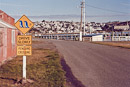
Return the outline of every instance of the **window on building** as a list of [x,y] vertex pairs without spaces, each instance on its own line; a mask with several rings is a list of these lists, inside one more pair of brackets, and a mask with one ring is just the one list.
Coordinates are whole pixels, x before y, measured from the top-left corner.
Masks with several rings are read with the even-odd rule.
[[0,48],[3,44],[3,36],[1,31],[0,34]]
[[15,45],[15,30],[12,30],[12,45]]

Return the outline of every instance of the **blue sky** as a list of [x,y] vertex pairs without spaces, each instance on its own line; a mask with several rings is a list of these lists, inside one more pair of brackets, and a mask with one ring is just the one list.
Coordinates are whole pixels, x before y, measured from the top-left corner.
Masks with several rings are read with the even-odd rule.
[[[81,0],[0,0],[0,9],[4,11],[10,15],[15,17],[17,16],[21,16],[24,14],[28,16],[33,20],[33,21],[40,20],[44,20],[42,19],[49,20],[63,20],[76,21],[80,21],[80,16],[74,16],[76,15],[80,15],[80,4]],[[91,21],[101,22],[114,21],[126,21],[130,20],[130,0],[86,0],[86,17],[87,15],[86,21],[90,22]],[[63,15],[67,15],[67,17],[65,18],[61,16]],[[29,16],[34,16],[36,17],[31,17]],[[47,17],[47,16],[51,16],[52,17]],[[104,10],[107,9],[107,11]],[[59,16],[60,14],[60,18]]]

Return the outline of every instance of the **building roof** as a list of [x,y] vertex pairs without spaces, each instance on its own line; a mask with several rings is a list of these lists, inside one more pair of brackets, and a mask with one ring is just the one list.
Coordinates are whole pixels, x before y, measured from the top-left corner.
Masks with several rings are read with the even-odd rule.
[[104,34],[91,34],[89,35],[83,35],[83,37],[90,37],[95,36],[102,35]]
[[15,29],[17,28],[12,25],[3,21],[4,20],[0,20],[0,28],[10,28]]
[[4,20],[3,21],[14,26],[15,19],[7,14],[1,10],[0,11],[0,20]]

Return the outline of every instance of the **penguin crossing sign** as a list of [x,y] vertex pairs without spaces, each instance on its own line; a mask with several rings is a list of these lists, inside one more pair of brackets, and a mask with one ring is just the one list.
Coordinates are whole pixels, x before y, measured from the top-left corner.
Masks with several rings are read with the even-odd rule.
[[[30,35],[25,35],[30,29],[35,25],[24,15],[15,23],[15,25],[17,28],[18,29],[24,34],[24,35],[22,35],[18,35],[17,38],[17,46],[18,44],[17,49],[17,56],[23,55],[24,56],[27,54],[23,54],[28,52],[26,52],[28,50],[23,50],[22,48],[26,47],[27,46],[32,45],[32,36]],[[30,49],[29,48],[28,53],[29,53],[31,54],[28,54],[28,56],[31,55],[29,56],[33,55],[30,53],[32,53],[32,49]],[[20,48],[21,46],[21,49]]]
[[32,43],[32,36],[27,35],[29,36],[25,35],[34,25],[24,14],[15,24],[16,28],[20,30],[24,35],[18,35],[17,38],[17,46],[18,44],[17,49],[17,56],[23,56],[23,78],[26,82],[26,56],[31,56],[32,54],[32,46],[30,46]]
[[26,34],[34,25],[24,14],[15,24],[16,28],[20,30],[23,34]]

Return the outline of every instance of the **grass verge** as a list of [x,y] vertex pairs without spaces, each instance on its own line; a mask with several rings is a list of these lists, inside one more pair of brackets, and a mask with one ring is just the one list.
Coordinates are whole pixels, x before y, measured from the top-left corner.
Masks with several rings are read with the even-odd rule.
[[93,42],[91,43],[98,44],[105,45],[118,47],[130,49],[130,41],[124,41],[120,42]]
[[62,67],[60,63],[60,58],[57,52],[52,51],[48,49],[33,49],[33,55],[27,57],[27,79],[29,79],[33,80],[33,83],[21,84],[22,74],[22,57],[18,57],[13,59],[14,60],[9,61],[5,64],[0,67],[0,87],[65,87],[65,81],[66,83],[65,77],[65,73],[62,69]]

